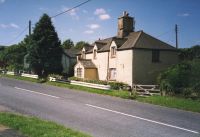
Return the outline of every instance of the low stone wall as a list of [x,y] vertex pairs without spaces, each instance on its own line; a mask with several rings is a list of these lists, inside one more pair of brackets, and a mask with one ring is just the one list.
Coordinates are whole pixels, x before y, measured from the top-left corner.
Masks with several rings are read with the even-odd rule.
[[9,75],[14,75],[16,74],[12,71],[7,71],[6,74]]
[[85,86],[88,87],[100,89],[109,90],[110,89],[110,85],[106,85],[96,84],[84,82],[71,80],[70,84],[75,85]]
[[37,79],[38,79],[38,75],[34,75],[30,74],[22,73],[21,76],[26,77]]

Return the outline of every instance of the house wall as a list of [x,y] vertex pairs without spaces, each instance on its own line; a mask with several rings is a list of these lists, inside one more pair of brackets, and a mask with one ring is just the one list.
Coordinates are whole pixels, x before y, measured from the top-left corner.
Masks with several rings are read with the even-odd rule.
[[116,81],[125,83],[131,86],[132,86],[132,72],[133,74],[132,67],[132,61],[133,57],[132,50],[125,50],[121,51],[117,51],[117,62],[116,60],[117,66],[117,77]]
[[76,58],[70,58],[64,54],[62,56],[61,64],[62,62],[63,69],[63,73],[65,73],[70,76],[71,75],[73,75],[74,65],[75,65],[77,61]]
[[75,65],[74,70],[74,76],[77,77],[77,68],[82,68],[82,73],[81,78],[84,78],[85,73],[84,75],[85,71],[84,68],[80,62],[79,62]]
[[99,80],[106,80],[107,74],[107,70],[108,56],[108,52],[104,52],[100,53],[97,53],[96,59],[93,59],[93,53],[87,54],[86,55],[86,59],[92,59],[92,62],[96,65],[98,73],[97,71],[97,73]]
[[164,70],[168,67],[179,62],[178,56],[178,52],[172,51],[160,51],[160,62],[156,63],[152,63],[152,51],[150,50],[140,50],[135,49],[134,51],[133,49],[133,83],[138,84],[156,84],[156,79],[159,73],[160,72]]
[[67,56],[63,54],[62,57],[62,61],[61,59],[63,68],[63,73],[68,73],[69,72],[69,68],[70,60],[68,56],[67,58]]
[[[125,50],[123,51],[117,51],[116,53],[116,57],[114,58],[112,58],[110,52],[105,52],[97,53],[97,55],[96,59],[93,59],[93,53],[87,54],[86,55],[86,59],[92,59],[92,62],[96,65],[97,69],[97,72],[99,80],[106,80],[107,74],[108,56],[109,53],[109,68],[116,68],[117,74],[116,81],[121,82],[123,82],[129,84],[131,87],[132,85],[132,60],[133,56],[132,54],[132,50]],[[114,42],[111,44],[111,48],[113,46],[116,46]]]

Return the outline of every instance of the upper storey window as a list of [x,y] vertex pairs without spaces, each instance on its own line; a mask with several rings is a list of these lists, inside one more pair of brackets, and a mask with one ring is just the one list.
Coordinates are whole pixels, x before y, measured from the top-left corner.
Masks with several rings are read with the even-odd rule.
[[86,59],[85,51],[82,51],[82,59]]
[[152,61],[153,63],[157,63],[160,62],[160,51],[158,50],[152,50]]
[[116,57],[116,47],[111,47],[111,56],[112,58]]
[[96,59],[97,57],[97,51],[98,50],[94,49],[93,54],[93,59]]

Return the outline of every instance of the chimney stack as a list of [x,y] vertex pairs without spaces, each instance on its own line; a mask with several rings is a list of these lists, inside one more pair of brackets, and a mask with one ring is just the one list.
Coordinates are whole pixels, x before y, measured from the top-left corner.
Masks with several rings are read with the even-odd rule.
[[119,17],[118,20],[118,32],[117,36],[121,38],[128,36],[130,32],[133,32],[135,28],[134,25],[135,27],[135,23],[134,18],[129,16],[129,12],[128,14],[125,10],[123,13],[123,16]]

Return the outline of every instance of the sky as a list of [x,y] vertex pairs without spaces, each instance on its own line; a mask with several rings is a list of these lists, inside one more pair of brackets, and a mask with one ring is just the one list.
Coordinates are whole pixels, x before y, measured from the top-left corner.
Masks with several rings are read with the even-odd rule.
[[[194,45],[200,44],[200,0],[91,0],[91,1],[69,12],[51,19],[59,37],[62,42],[69,38],[75,42],[75,43],[82,40],[91,43],[96,40],[114,36],[117,34],[117,19],[122,15],[123,11],[127,11],[136,21],[135,27],[135,31],[143,30],[145,32],[163,41],[175,46],[175,24],[178,24],[178,33],[179,47],[182,48],[190,47]],[[43,14],[46,13],[50,16],[53,16],[59,13],[75,6],[87,0],[0,0],[0,45],[4,45],[8,46],[12,44],[16,44],[24,39],[24,38],[28,33],[28,28],[23,33],[23,31],[28,25],[28,21],[31,20],[33,28]]]

